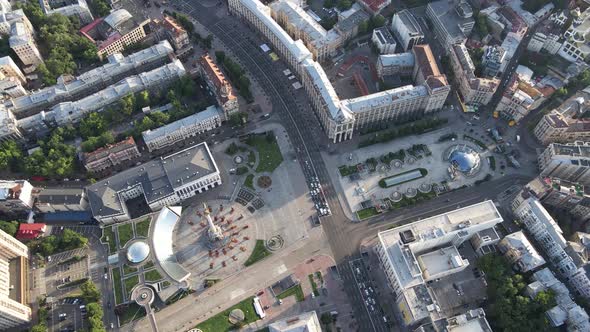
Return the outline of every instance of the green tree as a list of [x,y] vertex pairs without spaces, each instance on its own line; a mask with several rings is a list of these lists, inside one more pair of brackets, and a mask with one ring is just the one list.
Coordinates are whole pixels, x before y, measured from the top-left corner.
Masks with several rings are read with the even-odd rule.
[[334,7],[335,5],[334,0],[325,0],[323,6],[324,7],[329,9]]
[[154,123],[156,127],[159,127],[164,125],[168,123],[170,119],[170,117],[167,113],[159,112],[155,112],[151,114],[150,113],[149,117]]
[[358,29],[359,34],[363,34],[367,32],[368,30],[368,22],[364,21],[360,23]]
[[352,1],[350,0],[338,0],[337,7],[339,10],[343,11],[351,8],[352,4]]
[[213,36],[214,35],[210,34],[204,39],[203,40],[203,45],[204,45],[206,49],[211,49],[212,46]]
[[100,113],[96,112],[92,112],[80,121],[79,129],[81,136],[86,139],[94,136],[98,136],[105,132],[107,124],[104,118]]
[[106,0],[92,0],[91,3],[91,8],[93,13],[98,17],[103,17],[109,15],[111,9],[109,4],[108,4]]
[[19,226],[19,223],[16,221],[4,221],[0,220],[0,229],[12,236],[15,236]]
[[217,51],[215,52],[216,62],[220,64],[224,62],[225,58],[225,52],[221,51]]
[[60,247],[67,251],[72,249],[85,247],[88,243],[88,239],[80,234],[72,230],[68,229],[64,229],[64,230],[60,238]]
[[150,95],[148,90],[144,90],[144,91],[139,92],[136,97],[137,108],[140,109],[150,105]]
[[371,18],[371,24],[373,29],[376,28],[378,28],[384,26],[386,19],[381,15],[379,14]]
[[17,169],[19,164],[21,163],[23,157],[23,153],[20,147],[16,142],[12,140],[8,140],[0,143],[0,169]]
[[130,116],[133,112],[135,108],[135,97],[133,94],[129,94],[121,99],[119,103],[119,105],[121,113],[127,116]]
[[[82,295],[87,303],[96,302],[100,299],[101,295],[100,292],[94,283],[89,279],[79,287],[82,292]],[[99,305],[95,303],[94,307],[89,305],[87,309],[90,316],[94,315],[90,312],[96,313],[100,313],[100,316],[102,316],[102,310]]]
[[46,325],[42,322],[42,323],[37,324],[32,327],[30,331],[33,332],[47,332],[48,330]]

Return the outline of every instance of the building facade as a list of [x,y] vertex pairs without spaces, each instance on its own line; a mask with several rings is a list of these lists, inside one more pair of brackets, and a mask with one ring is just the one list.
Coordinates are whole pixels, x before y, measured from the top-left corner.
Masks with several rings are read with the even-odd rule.
[[32,211],[33,206],[33,198],[32,193],[33,187],[27,180],[0,180],[0,211],[6,214],[15,214]]
[[93,21],[94,19],[86,1],[84,0],[39,0],[41,8],[46,15],[59,14],[66,16],[73,16],[78,17],[82,24],[87,24]]
[[539,141],[545,145],[552,143],[569,143],[577,141],[590,141],[590,121],[581,116],[590,110],[590,89],[586,88],[563,102],[558,108],[543,116],[537,125],[534,130],[534,135]]
[[207,53],[200,57],[200,71],[206,82],[209,89],[214,95],[218,104],[223,111],[223,120],[230,120],[231,115],[239,111],[239,107],[238,98],[235,90],[220,68],[216,64],[208,53]]
[[464,42],[471,33],[475,23],[473,16],[473,11],[470,5],[465,0],[454,0],[452,1],[442,0],[428,3],[426,12],[432,23],[434,32],[446,51],[448,52],[454,44],[460,43]]
[[216,106],[212,105],[203,111],[184,118],[171,123],[156,129],[144,131],[142,134],[144,141],[150,152],[171,146],[176,143],[211,130],[220,126],[223,119],[223,111]]
[[474,75],[475,67],[467,50],[464,44],[460,43],[461,44],[454,44],[450,52],[451,65],[457,79],[459,86],[459,90],[465,104],[478,106],[481,105],[485,105],[490,102],[500,83],[500,80],[496,78],[481,78]]
[[[26,329],[27,325],[32,321],[32,314],[31,309],[27,304],[29,303],[28,270],[28,256],[29,254],[27,246],[0,229],[0,329],[5,331],[15,328]],[[11,274],[14,270],[17,275]]]
[[580,13],[578,8],[573,11],[573,21],[564,34],[565,40],[561,48],[558,52],[558,54],[567,60],[572,62],[581,61],[585,61],[590,53],[590,43],[586,38],[587,34],[590,33],[590,9],[586,9],[584,12]]
[[377,28],[373,30],[372,38],[371,40],[375,46],[379,51],[380,54],[391,54],[395,53],[396,48],[397,44],[395,40],[391,34],[386,27],[380,27],[382,28]]
[[0,105],[0,142],[7,140],[13,140],[18,141],[23,139],[24,137],[18,126],[17,121],[13,113],[6,109],[4,105]]
[[11,24],[11,29],[9,41],[10,48],[14,51],[21,61],[26,66],[31,66],[35,67],[43,62],[42,57],[33,38],[32,31],[28,29],[24,22],[16,22]]
[[188,33],[175,19],[165,14],[162,20],[161,25],[164,29],[167,38],[173,46],[176,52],[179,56],[183,55],[187,52],[192,49]]
[[536,250],[522,231],[516,232],[505,236],[498,244],[498,249],[510,263],[514,265],[516,269],[524,273],[538,268],[546,263],[542,256]]
[[412,49],[414,45],[417,45],[423,43],[424,35],[420,25],[412,13],[408,9],[404,9],[395,13],[392,19],[391,29],[394,35],[400,43],[400,45],[404,51],[408,51]]
[[586,142],[575,142],[566,144],[554,143],[550,144],[538,157],[538,163],[541,171],[539,176],[546,177],[554,177],[573,182],[578,182],[586,186],[590,186],[590,143]]
[[34,208],[36,212],[47,213],[77,211],[86,211],[88,208],[88,203],[85,192],[83,188],[41,188],[35,195]]
[[84,167],[90,172],[99,172],[133,159],[140,157],[140,153],[133,137],[128,137],[128,138],[120,142],[100,148],[92,152],[86,153],[84,154],[83,161]]

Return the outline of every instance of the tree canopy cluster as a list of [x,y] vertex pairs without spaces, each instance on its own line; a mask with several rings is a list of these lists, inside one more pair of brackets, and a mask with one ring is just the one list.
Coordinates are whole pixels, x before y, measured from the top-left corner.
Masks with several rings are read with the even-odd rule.
[[59,127],[53,131],[51,135],[48,139],[38,141],[40,148],[24,159],[24,167],[27,174],[48,177],[54,177],[63,178],[73,174],[76,166],[76,153],[75,148],[71,145],[64,143],[67,140],[75,137],[75,129],[66,127]]
[[553,96],[566,99],[578,91],[590,85],[590,70],[587,69],[574,78],[570,79],[569,83],[565,86],[557,90]]
[[16,221],[6,221],[0,220],[0,230],[1,230],[14,237],[19,227],[19,223]]
[[358,30],[359,34],[370,33],[375,29],[384,26],[386,20],[384,16],[383,16],[379,14],[374,16],[373,16],[367,21],[361,22],[359,25]]
[[88,242],[88,239],[75,231],[68,229],[64,229],[63,233],[59,236],[51,235],[30,241],[27,244],[32,251],[40,254],[46,257],[59,252],[81,248],[86,246]]
[[0,143],[0,169],[10,169],[14,171],[18,170],[23,157],[23,153],[20,146],[14,141],[8,140]]
[[359,143],[359,147],[364,147],[375,144],[387,142],[397,138],[418,134],[421,134],[425,132],[439,127],[447,123],[448,119],[444,118],[440,119],[434,118],[428,118],[422,120],[416,121],[406,125],[388,131],[375,134],[374,136],[367,139],[363,140]]
[[550,324],[545,312],[549,309],[556,305],[553,291],[540,291],[534,299],[524,294],[525,289],[527,285],[525,278],[520,274],[514,273],[506,260],[501,256],[497,254],[489,254],[480,258],[476,265],[485,272],[488,283],[487,291],[489,303],[488,318],[490,323],[495,331],[546,331],[550,330]]
[[235,62],[225,55],[226,54],[222,51],[215,52],[217,63],[222,64],[231,81],[238,91],[243,98],[249,103],[253,102],[254,99],[250,90],[250,81],[246,75],[244,70]]
[[477,12],[476,16],[475,14],[476,26],[475,24],[479,37],[483,38],[489,34],[489,31],[487,22],[486,17],[478,12]]
[[110,13],[111,8],[107,0],[93,0],[91,1],[90,2],[90,6],[95,16],[102,17],[109,15]]
[[58,77],[63,74],[74,74],[77,67],[76,63],[84,63],[93,62],[98,59],[96,46],[89,40],[77,33],[80,27],[80,23],[77,17],[69,17],[59,14],[54,14],[47,16],[42,12],[38,2],[33,1],[19,4],[31,22],[37,32],[37,37],[41,50],[47,50],[48,54],[44,54],[44,63],[38,66],[38,71],[42,76],[43,82],[47,85],[51,85],[55,84]]

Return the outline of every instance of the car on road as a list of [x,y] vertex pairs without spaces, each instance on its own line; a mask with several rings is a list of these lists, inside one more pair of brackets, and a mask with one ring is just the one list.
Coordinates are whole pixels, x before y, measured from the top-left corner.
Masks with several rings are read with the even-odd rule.
[[58,315],[59,321],[63,321],[66,320],[67,316],[67,314],[66,313],[62,313]]

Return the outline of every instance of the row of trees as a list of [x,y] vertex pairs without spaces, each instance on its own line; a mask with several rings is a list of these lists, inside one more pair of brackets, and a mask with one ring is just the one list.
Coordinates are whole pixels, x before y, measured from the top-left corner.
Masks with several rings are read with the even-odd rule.
[[225,55],[225,52],[221,51],[216,51],[215,54],[217,62],[222,65],[229,77],[231,81],[234,85],[240,94],[249,103],[254,101],[253,96],[250,90],[250,81],[246,75],[244,70],[235,62]]
[[545,312],[556,305],[555,300],[555,295],[551,290],[539,292],[533,300],[524,293],[527,285],[525,278],[520,274],[513,273],[510,264],[501,256],[497,254],[489,254],[480,258],[476,265],[485,272],[488,283],[487,291],[489,303],[488,317],[494,330],[503,331],[546,331],[550,329],[550,324]]
[[63,233],[59,236],[51,235],[30,241],[26,244],[33,253],[39,253],[44,256],[49,256],[59,252],[76,249],[84,247],[88,244],[88,239],[75,231],[68,229],[64,229]]
[[59,14],[54,14],[47,16],[43,13],[38,2],[33,1],[25,3],[18,3],[25,13],[38,33],[37,34],[39,44],[41,50],[48,50],[49,54],[44,54],[44,63],[38,66],[38,70],[42,77],[43,82],[47,85],[51,85],[55,84],[58,77],[63,74],[74,74],[77,67],[77,63],[92,63],[98,60],[96,45],[86,38],[77,33],[81,24],[76,16],[68,17]]
[[397,138],[413,135],[421,134],[433,129],[437,128],[447,123],[449,119],[443,118],[427,118],[427,119],[416,121],[410,124],[402,126],[392,130],[381,133],[376,133],[370,138],[363,140],[359,143],[359,147],[364,147],[375,144],[387,142]]

